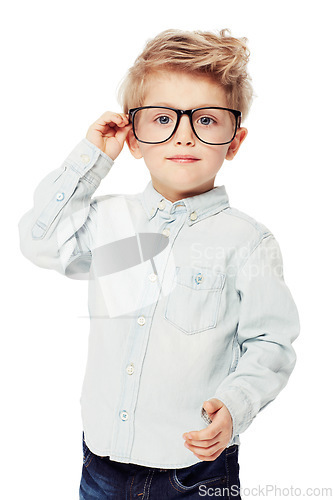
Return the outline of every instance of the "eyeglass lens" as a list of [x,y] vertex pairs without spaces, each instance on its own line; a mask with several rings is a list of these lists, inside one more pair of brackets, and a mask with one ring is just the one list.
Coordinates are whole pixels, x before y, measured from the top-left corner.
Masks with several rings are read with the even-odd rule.
[[[231,141],[234,135],[236,127],[236,118],[232,112],[223,109],[206,108],[195,111],[192,116],[193,126],[198,137],[203,141],[214,144],[226,143]],[[139,140],[146,142],[156,143],[165,141],[173,135],[177,122],[177,113],[167,108],[146,108],[136,111],[134,118],[134,126],[136,134]]]

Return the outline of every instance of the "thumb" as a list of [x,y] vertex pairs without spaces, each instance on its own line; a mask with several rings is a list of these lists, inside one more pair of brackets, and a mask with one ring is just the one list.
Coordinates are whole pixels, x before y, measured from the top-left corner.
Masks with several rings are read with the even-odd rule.
[[131,129],[132,125],[130,124],[128,125],[123,127],[119,127],[115,135],[115,136],[119,143],[123,146],[124,143],[130,129]]
[[223,405],[223,404],[219,399],[215,398],[212,398],[204,402],[203,406],[208,413],[210,414],[214,413],[220,409]]
[[116,159],[122,150],[128,133],[130,129],[131,125],[130,125],[123,127],[119,127],[115,135],[111,137],[108,138],[106,148],[106,154],[112,158],[114,160]]

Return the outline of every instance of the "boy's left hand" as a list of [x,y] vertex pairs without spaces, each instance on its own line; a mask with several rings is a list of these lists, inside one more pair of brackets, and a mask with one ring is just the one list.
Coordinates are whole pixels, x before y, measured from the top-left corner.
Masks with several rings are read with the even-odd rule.
[[182,434],[185,441],[184,445],[196,456],[201,460],[206,461],[213,461],[223,452],[230,440],[232,435],[233,424],[231,416],[228,410],[219,399],[213,397],[212,399],[205,401],[203,405],[209,416],[212,421],[207,427],[199,431],[192,431]]

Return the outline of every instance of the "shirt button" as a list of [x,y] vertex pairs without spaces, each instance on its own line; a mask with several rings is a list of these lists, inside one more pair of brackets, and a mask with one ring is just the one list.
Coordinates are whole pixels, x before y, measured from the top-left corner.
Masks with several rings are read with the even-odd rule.
[[121,420],[125,421],[128,420],[129,416],[127,412],[124,410],[120,412],[120,416]]
[[160,210],[164,210],[165,206],[165,201],[163,200],[159,203],[158,207]]
[[195,211],[190,214],[190,219],[194,221],[194,220],[198,219],[196,218],[198,217],[196,212]]
[[65,196],[63,192],[59,192],[58,194],[57,192],[56,199],[57,201],[61,201],[63,200]]
[[144,325],[146,321],[144,316],[140,316],[137,321],[140,326]]
[[131,364],[127,366],[126,370],[129,375],[132,375],[134,372],[134,366],[132,362]]
[[80,154],[80,158],[82,162],[82,163],[87,164],[90,162],[90,157],[86,154],[82,154],[81,156]]
[[153,273],[152,272],[149,276],[150,281],[155,282],[157,278],[157,275]]
[[170,233],[170,230],[168,229],[164,229],[162,232],[163,235],[167,237],[169,237]]

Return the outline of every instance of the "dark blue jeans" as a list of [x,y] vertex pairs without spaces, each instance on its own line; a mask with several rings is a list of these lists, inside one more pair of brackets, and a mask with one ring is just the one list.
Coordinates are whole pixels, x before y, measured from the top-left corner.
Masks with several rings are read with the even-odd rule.
[[234,445],[226,449],[213,461],[203,461],[188,467],[177,469],[163,469],[143,466],[130,463],[128,464],[110,460],[109,457],[101,457],[93,454],[86,445],[83,434],[83,459],[82,474],[80,486],[80,500],[106,500],[110,499],[125,500],[146,500],[183,499],[222,498],[232,500],[240,500],[240,491],[238,453],[238,445]]

